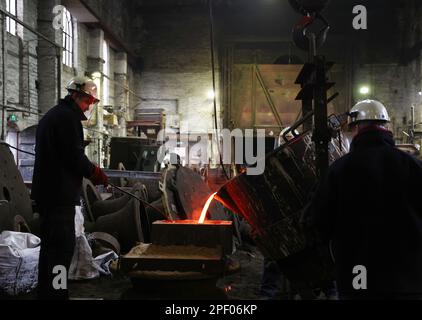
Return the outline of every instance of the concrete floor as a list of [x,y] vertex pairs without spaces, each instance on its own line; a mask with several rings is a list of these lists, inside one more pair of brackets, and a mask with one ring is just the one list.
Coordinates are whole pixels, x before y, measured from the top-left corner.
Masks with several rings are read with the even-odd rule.
[[[240,271],[217,280],[217,290],[207,296],[205,291],[198,289],[197,293],[189,290],[196,297],[193,299],[201,299],[201,291],[204,294],[203,299],[211,298],[214,299],[223,299],[225,294],[229,300],[254,300],[260,298],[258,294],[262,275],[263,257],[256,247],[249,246],[244,249],[237,251],[233,256],[234,259],[240,262],[241,267]],[[72,282],[69,286],[70,294],[73,299],[128,300],[134,300],[157,299],[157,297],[147,297],[133,287],[131,280],[123,275],[116,274],[111,278],[103,278],[87,281]],[[179,294],[173,299],[183,299]],[[182,285],[186,290],[186,284]],[[168,300],[173,298],[169,295]]]

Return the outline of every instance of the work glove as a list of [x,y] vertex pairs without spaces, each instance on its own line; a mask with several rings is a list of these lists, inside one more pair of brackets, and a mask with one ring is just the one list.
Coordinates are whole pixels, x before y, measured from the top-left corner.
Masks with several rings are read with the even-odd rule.
[[109,185],[108,178],[106,174],[104,172],[100,167],[96,166],[94,170],[94,172],[90,179],[93,184],[96,185],[103,185],[106,187]]

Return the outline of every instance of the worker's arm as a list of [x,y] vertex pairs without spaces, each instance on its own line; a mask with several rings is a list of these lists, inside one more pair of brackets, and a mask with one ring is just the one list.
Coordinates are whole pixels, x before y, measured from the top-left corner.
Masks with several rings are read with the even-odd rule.
[[95,167],[88,158],[85,154],[82,139],[81,139],[78,126],[76,126],[74,122],[70,121],[63,121],[58,129],[57,127],[54,133],[58,135],[56,140],[58,144],[63,165],[70,171],[78,175],[82,175],[86,178],[90,178],[94,173]]

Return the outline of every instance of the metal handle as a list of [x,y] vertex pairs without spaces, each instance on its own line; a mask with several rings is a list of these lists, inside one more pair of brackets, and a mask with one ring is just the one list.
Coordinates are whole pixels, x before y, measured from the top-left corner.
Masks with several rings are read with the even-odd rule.
[[109,183],[110,186],[120,191],[125,194],[130,196],[135,199],[136,199],[145,205],[151,208],[165,217],[165,215],[158,209],[150,204],[146,201],[127,191],[122,189],[123,188],[118,187],[111,183]]

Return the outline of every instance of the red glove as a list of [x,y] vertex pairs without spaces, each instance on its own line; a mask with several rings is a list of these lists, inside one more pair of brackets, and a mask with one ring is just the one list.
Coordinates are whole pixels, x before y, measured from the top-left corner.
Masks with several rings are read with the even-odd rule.
[[106,188],[108,185],[108,178],[104,172],[100,167],[96,166],[94,170],[94,172],[90,179],[93,184],[96,185],[104,185]]

